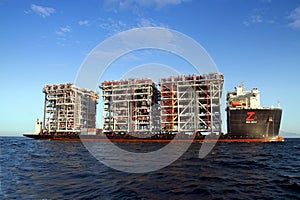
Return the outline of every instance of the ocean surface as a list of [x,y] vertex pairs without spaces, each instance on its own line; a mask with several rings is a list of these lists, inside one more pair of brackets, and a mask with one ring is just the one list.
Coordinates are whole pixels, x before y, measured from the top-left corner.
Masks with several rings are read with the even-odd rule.
[[[198,158],[199,149],[201,144],[192,144],[188,151],[176,161],[167,167],[154,172],[139,174],[134,174],[117,171],[106,166],[93,157],[80,142],[68,142],[38,141],[21,137],[0,137],[0,160],[1,164],[0,173],[1,182],[0,199],[300,199],[300,139],[288,139],[283,143],[218,143],[206,157],[202,159]],[[161,144],[122,144],[131,149],[146,149]]]

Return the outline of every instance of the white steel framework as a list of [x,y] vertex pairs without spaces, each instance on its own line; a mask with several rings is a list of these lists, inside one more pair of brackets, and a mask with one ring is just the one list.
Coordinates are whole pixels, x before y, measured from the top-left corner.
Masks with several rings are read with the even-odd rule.
[[161,91],[161,123],[162,131],[171,132],[176,132],[191,133],[200,132],[221,133],[222,122],[221,117],[221,100],[224,78],[222,74],[214,73],[213,74],[197,75],[185,75],[176,77],[162,78],[159,83]]
[[154,82],[149,79],[142,79],[138,80],[134,79],[127,79],[129,80],[113,81],[108,81],[101,83],[103,102],[103,133],[156,133],[160,131],[160,113],[159,100],[160,94]]
[[83,129],[92,128],[96,128],[96,107],[98,100],[98,94],[93,91],[79,88],[72,84],[68,83],[66,84],[50,85],[46,85],[43,90],[45,94],[44,111],[43,126],[43,130],[48,133],[53,134],[79,134]]

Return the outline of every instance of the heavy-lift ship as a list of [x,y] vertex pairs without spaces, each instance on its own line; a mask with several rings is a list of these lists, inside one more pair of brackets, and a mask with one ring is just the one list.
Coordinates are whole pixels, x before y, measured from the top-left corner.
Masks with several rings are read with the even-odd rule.
[[260,106],[260,92],[256,89],[247,92],[244,85],[236,87],[234,92],[227,93],[227,134],[222,133],[221,128],[222,124],[221,113],[221,100],[224,78],[222,74],[213,73],[201,75],[185,75],[160,79],[159,84],[155,84],[151,79],[132,79],[116,81],[104,81],[101,85],[103,103],[102,116],[102,129],[96,129],[96,112],[98,100],[98,94],[93,91],[79,88],[71,84],[46,85],[43,90],[45,94],[44,113],[43,122],[37,120],[35,133],[23,135],[35,139],[48,140],[79,141],[99,141],[126,142],[169,142],[175,139],[179,142],[191,141],[198,142],[280,142],[285,140],[279,136],[282,108],[268,108]]

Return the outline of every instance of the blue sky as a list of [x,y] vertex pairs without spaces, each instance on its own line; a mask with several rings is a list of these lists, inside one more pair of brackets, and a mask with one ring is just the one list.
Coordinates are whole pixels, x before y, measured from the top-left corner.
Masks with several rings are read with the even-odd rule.
[[[300,133],[300,123],[298,122],[300,110],[299,102],[300,96],[298,91],[300,72],[300,1],[262,0],[228,1],[223,0],[160,0],[148,1],[125,0],[121,1],[115,0],[110,1],[90,0],[73,2],[64,0],[34,1],[0,0],[0,54],[0,82],[1,96],[0,135],[20,135],[26,132],[32,132],[36,118],[42,118],[43,106],[43,99],[42,88],[46,84],[73,82],[82,63],[90,51],[107,38],[121,31],[139,27],[157,26],[169,28],[180,32],[194,39],[205,48],[215,62],[218,68],[225,76],[225,92],[233,90],[235,86],[244,80],[248,89],[256,87],[261,90],[262,106],[276,106],[279,99],[284,110],[281,128],[284,132]],[[147,61],[157,62],[166,61],[170,55],[158,52],[148,55]],[[165,64],[178,66],[178,71],[187,72],[184,62],[173,59]],[[142,62],[130,61],[121,64],[132,65],[142,64]],[[131,57],[140,56],[148,53],[141,53]]]

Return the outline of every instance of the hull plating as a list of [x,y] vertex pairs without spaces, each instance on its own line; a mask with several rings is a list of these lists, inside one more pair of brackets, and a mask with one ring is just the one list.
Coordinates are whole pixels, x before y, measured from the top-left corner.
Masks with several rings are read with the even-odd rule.
[[227,113],[227,117],[228,137],[232,139],[266,139],[278,137],[279,133],[281,118],[282,110],[278,108],[274,108],[270,109],[269,108],[259,109],[234,109],[228,108]]

